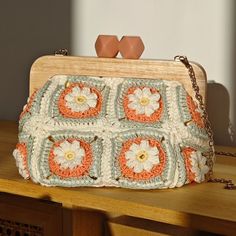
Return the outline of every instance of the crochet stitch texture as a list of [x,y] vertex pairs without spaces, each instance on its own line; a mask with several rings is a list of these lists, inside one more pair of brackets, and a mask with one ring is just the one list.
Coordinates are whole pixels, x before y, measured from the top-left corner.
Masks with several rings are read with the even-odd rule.
[[179,82],[154,79],[120,78],[57,75],[47,81],[45,85],[31,96],[20,117],[19,128],[19,141],[13,153],[20,173],[26,179],[30,178],[35,182],[47,186],[63,186],[67,187],[86,186],[111,186],[144,189],[155,189],[179,187],[192,182],[203,182],[212,170],[213,160],[207,153],[210,149],[209,144],[209,138],[205,130],[202,113],[197,104]]

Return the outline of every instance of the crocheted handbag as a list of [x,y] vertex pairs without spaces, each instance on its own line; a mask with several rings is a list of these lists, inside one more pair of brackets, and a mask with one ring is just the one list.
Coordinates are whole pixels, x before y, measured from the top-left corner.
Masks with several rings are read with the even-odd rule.
[[[214,156],[213,152],[212,135],[206,113],[193,70],[185,57],[177,57],[189,70],[196,98],[190,95],[182,84],[176,80],[180,68],[186,73],[185,67],[179,62],[172,62],[171,66],[166,62],[161,63],[164,76],[174,78],[167,80],[155,77],[155,73],[150,77],[146,71],[150,70],[149,64],[156,64],[147,60],[137,60],[86,58],[53,56],[42,58],[35,62],[31,71],[31,80],[39,87],[39,83],[45,83],[42,87],[34,91],[20,116],[19,127],[19,141],[13,154],[20,173],[25,179],[29,179],[46,186],[63,186],[67,187],[88,186],[110,186],[140,189],[158,189],[179,187],[192,182],[202,182],[211,176]],[[110,65],[118,63],[114,71]],[[173,68],[174,74],[167,75]],[[41,59],[40,74],[38,63]],[[136,70],[142,72],[135,75]],[[83,66],[90,68],[85,71]],[[186,77],[181,75],[183,81]],[[54,72],[49,74],[50,69]],[[80,74],[74,73],[79,70]],[[113,76],[114,72],[118,76]]]

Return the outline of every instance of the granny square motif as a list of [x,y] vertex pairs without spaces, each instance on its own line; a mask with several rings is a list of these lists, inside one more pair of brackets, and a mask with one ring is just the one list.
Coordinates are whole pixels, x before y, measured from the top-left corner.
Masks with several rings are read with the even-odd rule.
[[61,75],[56,75],[47,81],[43,87],[32,94],[20,117],[19,126],[19,141],[13,153],[20,173],[23,177],[46,186],[63,186],[67,187],[88,186],[110,186],[140,189],[157,189],[179,187],[192,182],[203,182],[211,172],[213,160],[208,154],[210,150],[208,137],[202,116],[202,112],[197,103],[186,91],[182,85],[175,81],[169,81],[154,79],[118,78]]

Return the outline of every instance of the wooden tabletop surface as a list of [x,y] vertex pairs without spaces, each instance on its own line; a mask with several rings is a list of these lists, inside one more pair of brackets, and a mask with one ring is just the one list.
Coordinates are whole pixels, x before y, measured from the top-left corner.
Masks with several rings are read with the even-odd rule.
[[[0,191],[30,197],[49,200],[61,203],[66,206],[83,207],[132,216],[183,226],[190,226],[213,232],[231,234],[236,231],[236,190],[225,190],[222,184],[210,183],[195,184],[187,185],[181,188],[162,190],[134,190],[115,188],[72,188],[50,187],[44,187],[27,180],[22,179],[17,170],[14,159],[12,156],[12,152],[17,141],[17,127],[16,123],[8,121],[0,121]],[[214,167],[214,176],[218,178],[224,177],[236,181],[236,158],[221,157],[217,157],[217,161]],[[236,152],[236,148],[217,147],[218,149]]]

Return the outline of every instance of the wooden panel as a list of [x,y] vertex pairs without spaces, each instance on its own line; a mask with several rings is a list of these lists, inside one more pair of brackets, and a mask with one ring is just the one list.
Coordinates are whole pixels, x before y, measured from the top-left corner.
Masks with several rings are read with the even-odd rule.
[[[62,212],[60,204],[45,202],[41,202],[38,200],[17,196],[7,194],[3,193],[0,193],[0,219],[8,220],[13,222],[20,223],[32,226],[37,226],[42,229],[43,234],[41,234],[45,236],[49,236],[56,235],[61,236],[62,228]],[[13,234],[8,234],[11,235]]]
[[[45,56],[36,60],[32,66],[30,74],[30,95],[37,89],[41,87],[48,79],[54,75],[62,74],[69,75],[83,75],[113,77],[122,77],[145,78],[156,79],[158,78],[168,80],[177,80],[183,84],[191,95],[194,95],[189,77],[188,72],[184,65],[180,62],[170,61],[146,60],[115,59],[102,58],[84,57],[58,56]],[[206,74],[203,68],[199,65],[195,63],[191,63],[194,68],[201,94],[205,99],[206,85]]]
[[[23,180],[19,175],[12,154],[13,149],[17,139],[17,125],[12,122],[0,122],[0,191],[42,199],[46,199],[65,204],[70,204],[79,207],[84,207],[94,209],[147,219],[185,227],[195,227],[202,230],[230,235],[232,232],[236,232],[236,191],[224,190],[222,184],[205,183],[188,185],[181,188],[162,190],[151,190],[147,191],[141,190],[134,190],[114,188],[61,188],[59,187],[49,188],[38,185],[29,180]],[[236,181],[236,158],[217,158],[214,175],[217,177],[226,177]]]
[[107,236],[125,236],[129,235],[142,236],[164,236],[168,235],[177,236],[181,235],[182,236],[189,236],[194,235],[195,232],[194,232],[190,229],[185,228],[168,224],[161,223],[143,219],[125,216],[122,216],[108,220],[108,225],[109,227],[108,231]]
[[73,211],[72,216],[73,214],[73,221],[72,219],[73,225],[73,236],[104,236],[104,232],[105,218],[104,214],[100,213],[100,212],[82,209],[76,208],[74,208]]

